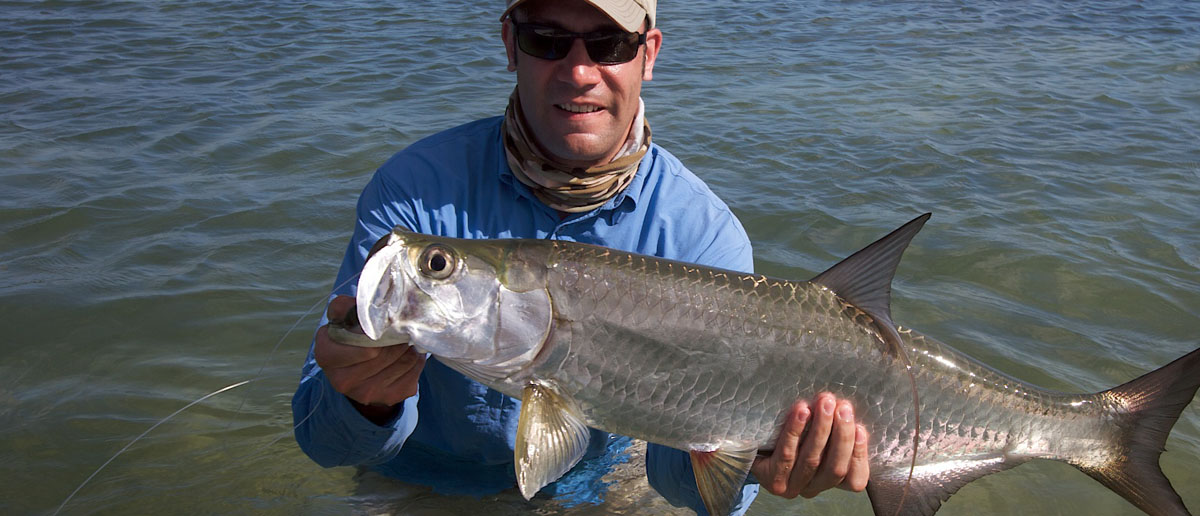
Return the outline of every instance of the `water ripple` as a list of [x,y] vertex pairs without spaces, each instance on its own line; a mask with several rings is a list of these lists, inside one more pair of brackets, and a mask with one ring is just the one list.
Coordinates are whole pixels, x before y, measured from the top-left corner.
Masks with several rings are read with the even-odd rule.
[[[896,280],[896,319],[940,337],[1017,376],[1062,389],[1109,387],[1194,348],[1200,317],[1200,62],[1200,4],[1185,2],[854,2],[664,2],[659,9],[665,48],[644,94],[656,139],[707,181],[738,213],[755,243],[758,270],[778,276],[807,278],[921,211],[936,213],[906,256]],[[46,512],[124,441],[196,394],[258,374],[266,352],[303,311],[325,296],[349,232],[355,198],[370,173],[393,152],[433,131],[502,112],[514,77],[506,71],[495,8],[464,0],[411,5],[370,2],[149,2],[103,0],[0,0],[0,265],[0,299],[12,325],[0,371],[0,436],[8,477],[59,480],[0,484],[6,513]],[[224,409],[197,413],[83,494],[81,501],[100,511],[169,512],[183,499],[209,512],[343,510],[356,502],[351,475],[318,470],[291,445],[278,445],[269,459],[252,453],[287,428],[287,400],[311,326],[290,338],[268,373],[281,381],[247,398],[254,409],[235,430],[217,428],[240,417]],[[1022,474],[966,488],[943,513],[1012,512],[1011,500],[1045,495],[1043,484],[1089,498],[1102,490],[1077,473],[1022,468]],[[1185,465],[1200,461],[1200,418],[1184,413],[1163,462],[1190,507],[1200,507],[1199,476]],[[806,505],[828,515],[868,510],[860,498],[831,496]],[[1111,515],[1125,507],[1100,496],[1086,510]],[[760,514],[795,509],[769,499]],[[231,442],[232,451],[214,452],[215,441]]]

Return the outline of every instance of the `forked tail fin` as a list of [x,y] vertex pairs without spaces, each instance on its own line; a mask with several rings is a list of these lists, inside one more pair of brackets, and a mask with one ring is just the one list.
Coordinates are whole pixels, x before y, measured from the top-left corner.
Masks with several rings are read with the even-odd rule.
[[1167,515],[1176,516],[1191,515],[1159,466],[1159,456],[1164,450],[1168,435],[1183,410],[1192,400],[1200,384],[1200,349],[1197,349],[1165,366],[1103,393],[1126,411],[1125,417],[1117,419],[1126,430],[1119,443],[1126,456],[1101,467],[1077,467],[1149,514],[1154,516]]

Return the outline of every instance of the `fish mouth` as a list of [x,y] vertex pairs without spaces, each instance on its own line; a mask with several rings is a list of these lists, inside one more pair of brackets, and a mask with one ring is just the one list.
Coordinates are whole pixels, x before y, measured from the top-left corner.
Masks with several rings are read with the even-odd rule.
[[402,268],[402,255],[406,248],[401,242],[397,242],[393,235],[386,245],[376,250],[364,266],[358,282],[356,301],[358,321],[365,335],[374,341],[387,341],[393,344],[410,341],[409,335],[395,327],[391,314],[395,312],[389,307],[404,306],[410,285]]

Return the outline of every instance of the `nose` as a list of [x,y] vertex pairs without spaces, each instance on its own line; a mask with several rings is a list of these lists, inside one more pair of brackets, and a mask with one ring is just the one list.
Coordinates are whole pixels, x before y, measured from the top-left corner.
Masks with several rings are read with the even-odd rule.
[[578,38],[573,41],[571,49],[567,55],[560,62],[561,66],[559,76],[561,80],[577,87],[590,87],[600,82],[600,65],[592,61],[586,50],[583,40]]

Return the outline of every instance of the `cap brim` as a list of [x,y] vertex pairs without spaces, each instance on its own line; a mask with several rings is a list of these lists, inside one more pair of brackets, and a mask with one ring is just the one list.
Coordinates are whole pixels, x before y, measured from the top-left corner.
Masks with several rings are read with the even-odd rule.
[[[628,32],[638,32],[643,22],[648,15],[642,7],[630,0],[584,0],[600,11]],[[511,11],[526,1],[520,0],[508,6],[500,17],[500,21],[504,21],[511,15]]]

